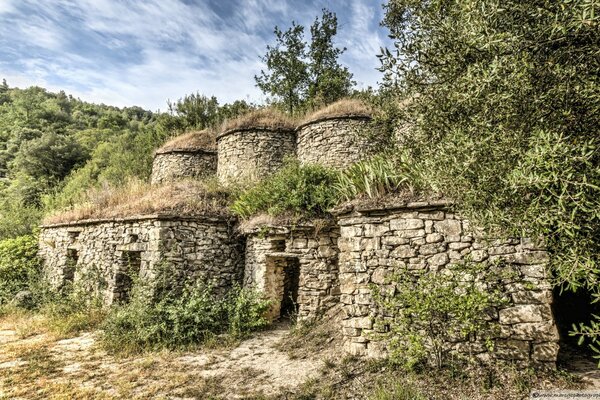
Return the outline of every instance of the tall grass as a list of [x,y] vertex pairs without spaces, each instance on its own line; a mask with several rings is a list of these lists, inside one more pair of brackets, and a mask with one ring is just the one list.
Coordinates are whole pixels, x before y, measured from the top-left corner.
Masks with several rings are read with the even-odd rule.
[[339,199],[349,201],[361,196],[371,198],[379,197],[402,190],[414,193],[420,185],[419,175],[406,161],[404,157],[395,157],[385,154],[380,154],[364,161],[359,162],[351,166],[339,174],[335,187]]
[[68,222],[86,219],[123,217],[163,212],[178,213],[192,215],[203,213],[221,214],[226,213],[229,197],[229,191],[219,186],[216,180],[199,181],[195,180],[185,180],[159,185],[154,185],[135,179],[130,179],[124,186],[116,186],[106,185],[88,190],[83,201],[75,207],[58,211],[46,217],[43,223],[50,224]]

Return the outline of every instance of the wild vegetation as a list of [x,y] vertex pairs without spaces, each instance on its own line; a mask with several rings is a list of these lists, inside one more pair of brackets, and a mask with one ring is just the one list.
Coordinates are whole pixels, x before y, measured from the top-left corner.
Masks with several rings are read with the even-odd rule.
[[409,152],[408,164],[421,172],[427,186],[456,200],[461,211],[490,230],[506,235],[544,237],[552,257],[552,270],[557,284],[571,290],[581,288],[599,296],[600,258],[600,138],[598,134],[600,102],[599,72],[600,68],[600,37],[598,4],[588,0],[524,2],[516,1],[465,1],[461,2],[392,0],[386,6],[386,15],[383,23],[389,30],[395,46],[381,55],[384,86],[394,103],[410,102],[410,107],[397,108],[396,119],[411,128],[405,133],[403,147]]
[[352,73],[338,62],[338,58],[346,49],[341,49],[334,46],[333,39],[337,33],[338,23],[336,14],[323,8],[321,18],[317,17],[310,28],[311,40],[308,45],[304,40],[304,27],[293,22],[291,27],[284,31],[276,26],[274,30],[276,42],[274,46],[268,45],[266,55],[260,58],[267,67],[255,79],[257,86],[266,94],[273,97],[272,100],[291,115],[295,115],[308,109],[312,109],[329,104],[349,95],[355,83],[352,79]]
[[[167,113],[89,104],[61,93],[50,93],[41,88],[11,89],[4,81],[0,88],[0,239],[0,315],[17,307],[36,310],[44,323],[64,335],[102,325],[107,348],[131,350],[189,347],[224,333],[236,338],[265,325],[262,314],[267,305],[253,293],[237,288],[225,297],[214,297],[209,284],[191,285],[150,299],[139,291],[130,302],[107,312],[75,286],[53,295],[41,283],[34,228],[46,213],[62,210],[45,220],[50,223],[172,210],[184,212],[231,210],[243,218],[259,214],[319,217],[340,202],[398,194],[443,194],[456,202],[457,210],[492,233],[504,236],[543,237],[550,253],[554,282],[566,290],[587,290],[600,300],[600,135],[600,38],[598,5],[592,0],[534,1],[466,0],[462,2],[391,0],[385,5],[384,27],[388,27],[394,48],[382,50],[380,57],[384,81],[378,92],[352,93],[352,74],[337,61],[343,51],[332,44],[338,28],[336,15],[326,10],[311,26],[311,43],[304,42],[304,27],[293,23],[287,31],[275,28],[275,41],[262,59],[267,67],[254,80],[281,113],[268,109],[252,113],[258,106],[241,101],[220,106],[216,98],[197,93],[169,103]],[[239,193],[224,190],[213,182],[188,182],[152,187],[146,183],[154,150],[181,132],[217,127],[229,129],[259,125],[292,128],[306,111],[305,121],[338,114],[371,114],[376,108],[375,125],[389,137],[399,136],[400,146],[392,148],[386,140],[383,153],[340,172],[289,161],[280,172]],[[357,366],[346,360],[330,367],[333,380],[326,385],[308,382],[304,398],[330,397],[358,375],[392,377],[398,384],[378,380],[370,398],[427,398],[431,381],[441,393],[439,376],[418,375],[416,381],[407,380],[406,369],[415,369],[433,355],[444,379],[463,385],[468,396],[477,384],[501,397],[509,389],[524,395],[534,374],[517,375],[507,381],[498,371],[461,371],[445,363],[448,328],[461,335],[483,332],[475,316],[497,300],[495,291],[483,291],[473,285],[445,280],[442,275],[427,275],[411,281],[397,276],[393,283],[402,290],[390,297],[380,296],[380,305],[394,315],[393,334],[410,340],[392,343],[392,363]],[[600,320],[576,327],[573,333],[598,350]],[[353,94],[372,103],[372,108],[356,101],[341,102],[311,114],[313,109]],[[198,137],[190,134],[165,144],[194,143]],[[432,322],[426,326],[415,323],[414,317]]]

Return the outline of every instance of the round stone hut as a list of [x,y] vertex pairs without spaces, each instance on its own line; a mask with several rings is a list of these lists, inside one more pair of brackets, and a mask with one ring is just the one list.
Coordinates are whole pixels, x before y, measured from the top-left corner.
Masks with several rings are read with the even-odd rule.
[[166,143],[155,152],[153,163],[151,179],[151,184],[157,184],[174,181],[185,178],[200,178],[216,174],[217,156],[215,138],[215,132],[208,130],[203,130],[186,133],[171,140]]
[[308,116],[297,129],[297,156],[301,164],[319,164],[327,167],[338,168],[345,168],[369,156],[372,152],[372,144],[369,138],[369,133],[371,118],[371,109],[358,100],[342,100]]
[[295,140],[294,125],[292,121],[284,116],[269,109],[253,112],[225,124],[222,133],[217,136],[218,161],[217,166],[217,174],[219,181],[223,184],[245,181],[257,181],[271,174],[281,167],[285,158],[295,154]]

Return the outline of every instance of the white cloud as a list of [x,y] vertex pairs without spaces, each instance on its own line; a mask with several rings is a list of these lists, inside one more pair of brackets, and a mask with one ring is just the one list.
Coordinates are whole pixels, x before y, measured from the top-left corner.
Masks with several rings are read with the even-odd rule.
[[14,4],[13,0],[0,0],[0,14],[14,12],[15,10]]
[[[165,109],[167,99],[173,100],[196,91],[209,95],[216,95],[222,103],[238,99],[261,100],[262,96],[255,86],[253,77],[262,67],[258,57],[264,53],[267,44],[273,41],[271,31],[277,20],[286,22],[278,24],[284,29],[294,19],[308,28],[316,15],[320,15],[320,7],[298,6],[289,1],[271,0],[243,0],[240,7],[231,7],[231,15],[220,16],[209,8],[208,0],[201,0],[195,5],[176,0],[148,0],[135,2],[123,0],[49,0],[43,1],[20,0],[36,10],[36,15],[22,15],[5,25],[1,12],[13,6],[6,0],[0,0],[0,43],[9,43],[9,50],[17,55],[18,63],[8,64],[13,60],[0,59],[1,73],[11,85],[26,86],[34,84],[53,90],[62,89],[85,100],[121,106],[139,105],[151,109]],[[340,28],[339,45],[349,47],[343,59],[354,73],[357,81],[372,85],[378,77],[376,54],[382,41],[379,34],[372,32],[373,6],[359,0],[354,0],[349,8],[344,10],[347,25]],[[86,53],[73,46],[79,33],[103,39],[98,44],[98,55],[90,56],[94,43],[87,43]],[[2,42],[2,36],[9,37],[19,35],[20,45],[8,41]],[[45,49],[43,53],[27,52],[32,46]]]

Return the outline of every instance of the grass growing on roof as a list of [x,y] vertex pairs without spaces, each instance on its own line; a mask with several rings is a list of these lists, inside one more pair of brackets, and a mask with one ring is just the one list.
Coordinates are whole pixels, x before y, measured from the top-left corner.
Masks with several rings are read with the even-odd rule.
[[333,118],[353,115],[370,116],[373,114],[373,108],[361,100],[347,98],[338,101],[316,111],[311,113],[307,114],[302,123],[307,123],[325,118]]
[[196,131],[188,132],[182,135],[177,136],[169,140],[160,147],[157,151],[162,152],[168,151],[176,149],[199,148],[207,150],[212,150],[216,149],[216,132],[212,129],[208,128],[201,131]]
[[55,224],[90,219],[117,218],[158,213],[174,213],[186,215],[211,214],[215,215],[226,215],[229,202],[230,193],[218,185],[215,180],[200,181],[194,180],[185,180],[159,185],[153,185],[134,179],[122,186],[116,187],[107,185],[89,190],[86,194],[86,200],[80,204],[68,209],[57,212],[43,219],[45,224]]
[[245,114],[234,119],[228,120],[223,123],[221,132],[224,132],[237,129],[262,128],[289,130],[293,130],[296,125],[295,120],[287,116],[272,108],[264,108]]

